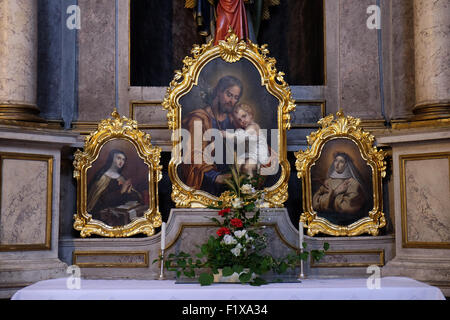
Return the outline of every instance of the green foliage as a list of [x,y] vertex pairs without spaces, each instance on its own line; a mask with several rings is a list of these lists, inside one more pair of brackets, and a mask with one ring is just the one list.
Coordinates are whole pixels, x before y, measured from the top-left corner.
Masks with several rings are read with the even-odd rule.
[[[294,269],[299,265],[301,260],[306,261],[309,255],[316,261],[320,260],[329,248],[329,243],[324,243],[323,250],[306,250],[306,243],[302,243],[303,252],[292,252],[281,258],[274,258],[271,254],[262,253],[266,247],[266,236],[262,232],[259,221],[260,215],[260,208],[264,201],[264,193],[255,189],[261,182],[260,176],[250,179],[244,175],[240,175],[237,166],[231,168],[232,178],[227,180],[227,184],[236,197],[231,207],[219,202],[219,208],[210,207],[214,209],[221,209],[218,213],[219,218],[210,218],[219,228],[215,236],[210,236],[207,242],[198,247],[200,251],[193,256],[182,251],[177,254],[172,253],[167,256],[164,263],[167,270],[176,272],[177,278],[182,275],[194,279],[199,272],[198,281],[203,286],[210,285],[214,280],[214,274],[218,274],[218,269],[222,269],[222,276],[230,276],[234,273],[239,274],[239,281],[244,284],[250,284],[256,286],[268,283],[261,276],[271,271],[281,275],[289,269]],[[162,261],[162,257],[152,262]]]
[[205,273],[201,273],[199,277],[199,282],[202,286],[206,286],[212,284],[214,280],[214,276],[212,274],[204,272]]

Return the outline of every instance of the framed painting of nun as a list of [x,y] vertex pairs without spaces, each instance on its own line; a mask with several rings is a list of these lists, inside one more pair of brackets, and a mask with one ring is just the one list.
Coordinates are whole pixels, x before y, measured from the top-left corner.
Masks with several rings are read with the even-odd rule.
[[160,153],[160,148],[151,145],[150,136],[137,128],[137,122],[120,116],[115,110],[111,118],[102,121],[98,126],[98,130],[87,137],[83,151],[79,150],[75,153],[74,168],[74,176],[77,180],[77,213],[75,217],[74,227],[84,237],[95,234],[107,237],[126,237],[141,233],[150,236],[154,234],[154,229],[162,224],[161,215],[158,209],[158,182],[161,178]]
[[309,148],[305,151],[296,152],[296,165],[298,176],[303,182],[303,212],[300,219],[308,229],[308,235],[312,236],[319,233],[337,236],[354,236],[366,233],[377,235],[380,228],[384,227],[386,223],[382,208],[382,189],[381,180],[385,175],[385,168],[384,153],[373,146],[374,137],[360,128],[360,120],[349,116],[344,116],[343,111],[338,111],[336,120],[333,114],[318,121],[322,128],[308,136]]

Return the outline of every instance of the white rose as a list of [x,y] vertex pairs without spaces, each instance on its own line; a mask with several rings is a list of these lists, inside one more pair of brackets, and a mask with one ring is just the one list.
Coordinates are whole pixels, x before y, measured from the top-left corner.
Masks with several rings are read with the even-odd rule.
[[232,202],[233,208],[241,208],[242,206],[242,200],[239,198],[234,198]]
[[250,194],[255,192],[255,190],[251,184],[244,184],[241,188],[241,192],[245,194]]
[[234,232],[234,235],[239,239],[243,237],[245,234],[246,236],[246,230],[238,230]]
[[228,234],[226,234],[223,239],[222,242],[226,244],[226,245],[235,244],[237,243],[236,239],[234,239],[234,237]]
[[236,256],[236,257],[240,255],[241,251],[241,249],[236,247],[232,249],[231,250],[232,254]]

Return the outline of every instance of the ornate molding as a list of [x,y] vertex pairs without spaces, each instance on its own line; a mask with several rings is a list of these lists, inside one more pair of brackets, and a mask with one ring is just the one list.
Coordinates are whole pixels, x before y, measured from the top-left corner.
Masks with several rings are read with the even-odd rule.
[[[296,159],[296,168],[298,178],[302,179],[303,193],[303,211],[300,220],[305,223],[308,228],[308,235],[313,236],[319,233],[328,234],[336,236],[354,236],[366,233],[373,235],[378,235],[379,229],[385,226],[386,222],[382,208],[382,189],[381,180],[386,174],[386,162],[385,160],[386,152],[377,149],[374,145],[374,136],[360,128],[361,123],[360,119],[349,116],[345,116],[341,109],[337,114],[335,118],[332,114],[318,121],[322,128],[312,133],[307,138],[309,148],[305,151],[299,151],[295,153]],[[311,167],[315,165],[317,160],[321,157],[323,148],[326,143],[338,139],[342,139],[349,140],[355,143],[359,150],[360,155],[372,171],[373,207],[370,211],[367,216],[349,225],[337,225],[320,216],[313,208],[312,203],[313,194],[312,190]]]
[[229,201],[229,196],[222,194],[219,198],[200,190],[195,190],[185,185],[178,176],[177,167],[181,162],[179,142],[181,138],[177,129],[181,129],[181,113],[182,107],[179,102],[180,98],[187,94],[198,82],[199,76],[202,70],[207,64],[216,59],[220,59],[228,63],[238,63],[244,59],[250,61],[259,72],[261,85],[265,87],[268,93],[272,95],[278,100],[277,121],[277,127],[279,131],[278,143],[279,149],[279,161],[282,173],[279,181],[272,187],[266,189],[266,199],[269,206],[280,207],[287,199],[287,189],[290,167],[286,157],[286,130],[290,129],[291,112],[295,110],[295,105],[289,85],[284,81],[284,73],[276,70],[276,59],[268,57],[269,52],[266,45],[259,46],[249,41],[239,40],[235,34],[231,32],[225,40],[220,41],[218,45],[214,46],[212,41],[201,46],[195,45],[191,52],[192,56],[184,58],[182,70],[175,71],[174,77],[166,91],[165,99],[162,104],[167,111],[168,127],[173,130],[172,138],[173,148],[171,161],[169,165],[169,173],[173,186],[172,198],[177,207],[203,207],[211,205],[217,205],[218,201]]
[[[139,233],[143,233],[149,236],[154,234],[154,228],[161,226],[162,220],[158,207],[158,182],[162,177],[160,161],[160,156],[161,148],[151,145],[151,138],[149,134],[138,130],[137,122],[124,117],[120,117],[116,110],[112,114],[112,118],[107,119],[100,122],[96,131],[89,134],[85,139],[84,151],[76,150],[74,157],[74,177],[77,181],[77,213],[74,217],[75,221],[73,225],[75,229],[79,231],[82,237],[86,237],[95,234],[107,237],[128,237]],[[87,210],[87,171],[97,159],[102,148],[107,142],[120,139],[130,142],[134,146],[139,157],[142,158],[149,169],[149,209],[144,213],[144,217],[133,221],[127,225],[115,227],[109,226],[101,221],[93,219],[91,214]]]

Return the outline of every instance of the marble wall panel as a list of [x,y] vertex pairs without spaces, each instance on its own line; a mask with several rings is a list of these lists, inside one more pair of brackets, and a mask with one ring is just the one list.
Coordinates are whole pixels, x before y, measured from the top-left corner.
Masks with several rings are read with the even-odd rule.
[[450,88],[450,74],[449,76],[450,56],[449,52],[450,44],[450,21],[449,16],[450,4],[448,0],[415,0],[414,5],[415,53],[416,79],[416,104],[429,102],[444,101],[448,103]]
[[[325,41],[325,71],[326,76],[325,81],[325,85],[323,89],[323,98],[326,99],[327,105],[327,113],[336,113],[339,109],[339,49],[339,27],[339,7],[340,5],[338,1],[325,1],[325,24],[326,28]],[[294,95],[295,97],[295,90]]]
[[349,251],[333,251],[327,252],[325,256],[318,262],[312,261],[311,268],[323,267],[367,267],[373,265],[384,266],[384,250],[367,250],[353,251]]
[[46,243],[47,231],[47,222],[48,194],[47,186],[48,176],[48,163],[45,161],[21,160],[11,159],[3,159],[1,171],[1,202],[0,225],[0,245],[4,246],[13,245],[38,245]]
[[79,103],[78,108],[79,112],[78,121],[98,121],[103,119],[109,117],[115,106],[115,8],[114,1],[108,0],[100,0],[96,1],[86,0],[78,0],[81,12],[81,28],[78,33],[79,51]]
[[450,217],[449,213],[450,203],[450,177],[449,173],[450,163],[450,154],[441,158],[409,160],[405,161],[404,176],[404,211],[403,217],[406,229],[406,243],[445,243],[450,244]]
[[296,110],[291,113],[291,128],[309,126],[307,127],[316,126],[318,121],[326,115],[326,110],[325,101],[306,102],[296,101]]
[[21,104],[36,104],[37,74],[37,43],[38,39],[37,34],[38,17],[37,10],[37,1],[21,0],[0,0],[0,58],[0,104],[14,103]]
[[392,1],[392,15],[391,24],[392,36],[391,40],[392,78],[392,103],[389,114],[390,119],[409,118],[412,114],[412,109],[415,103],[415,79],[414,56],[414,10],[413,1],[407,0],[401,0],[399,1]]
[[104,267],[118,267],[122,268],[149,267],[148,252],[133,252],[95,251],[87,251],[83,252],[75,251],[73,255],[74,255],[74,259],[73,263],[81,267],[101,268]]
[[168,130],[167,111],[162,106],[162,100],[161,102],[147,103],[144,102],[134,103],[131,104],[131,111],[132,119],[137,120],[140,125],[149,125],[161,127],[167,127]]
[[381,101],[380,97],[377,30],[371,30],[367,28],[367,22],[368,16],[366,12],[368,7],[374,4],[372,0],[347,0],[340,1],[339,44],[340,103],[339,104],[347,114],[364,119],[378,119],[382,118],[380,110]]

